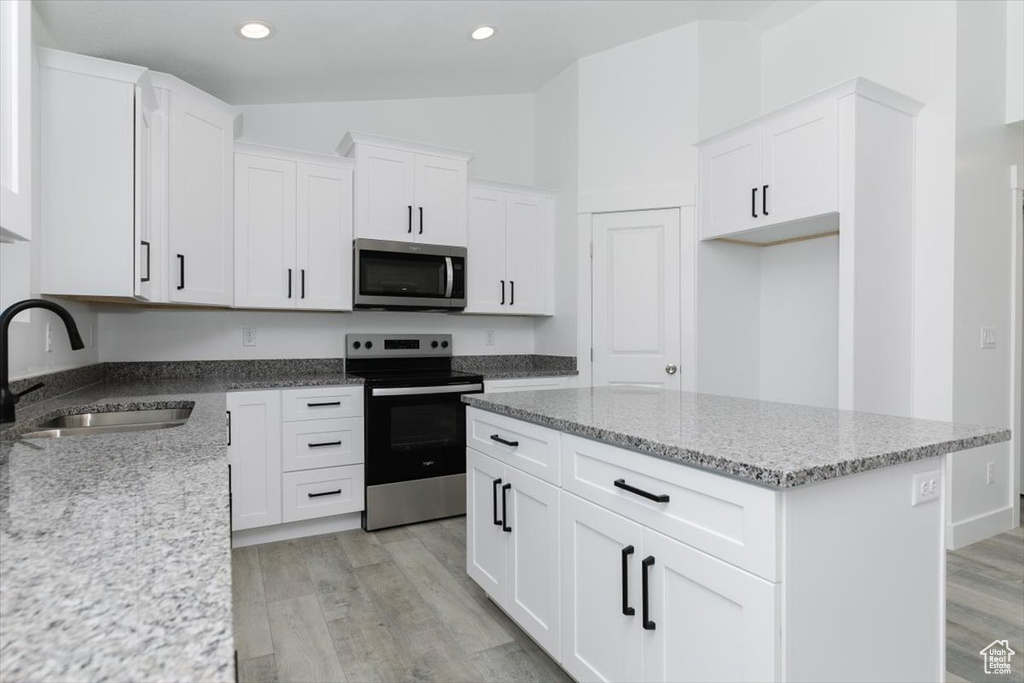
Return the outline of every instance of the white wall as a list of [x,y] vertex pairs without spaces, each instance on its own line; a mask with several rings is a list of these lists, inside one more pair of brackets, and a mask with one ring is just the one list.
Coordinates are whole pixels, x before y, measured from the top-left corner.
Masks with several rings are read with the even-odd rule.
[[691,185],[696,184],[696,150],[691,146],[697,139],[698,111],[696,106],[698,45],[696,24],[689,24],[589,56],[579,61],[579,191],[581,195],[606,191]]
[[534,183],[534,96],[528,94],[370,101],[257,105],[239,106],[243,116],[243,138],[251,141],[330,154],[349,129],[472,151],[478,154],[468,168],[471,177],[530,185]]
[[559,191],[554,253],[555,264],[555,308],[553,317],[536,319],[536,353],[575,356],[577,343],[577,270],[576,266],[577,228],[578,153],[579,147],[579,67],[574,64],[550,81],[535,94],[535,146],[536,184]]
[[[87,349],[72,351],[63,324],[57,316],[49,312],[36,309],[21,313],[12,323],[9,329],[9,372],[12,380],[95,363],[97,359],[96,336],[98,325],[94,309],[87,305],[60,300],[75,318]],[[39,239],[28,243],[0,244],[0,311],[18,300],[39,296]],[[38,98],[33,98],[33,116],[36,122],[32,127],[33,186],[39,186],[38,119]],[[33,43],[49,47],[58,47],[47,29],[33,8]],[[39,210],[40,192],[33,192],[33,235],[39,236]],[[45,330],[48,323],[52,326],[53,351],[45,352]],[[33,91],[37,89],[38,69],[33,65]]]
[[[999,0],[981,0],[957,3],[957,47],[955,245],[953,414],[955,421],[1010,426],[1011,331],[1010,327],[1012,199],[1009,184],[1009,166],[1024,162],[1024,144],[1019,128],[1005,126],[1005,47],[1006,3]],[[952,514],[954,523],[963,520],[980,520],[983,516],[1011,506],[1013,464],[1009,444],[998,444],[965,453],[952,459],[954,489]],[[980,348],[980,328],[995,327],[997,348],[985,350]],[[995,481],[988,485],[985,469],[990,462],[995,469]]]
[[[453,353],[460,355],[534,353],[533,320],[498,316],[465,316],[454,314],[415,312],[379,312],[333,313],[255,311],[212,309],[149,309],[133,306],[109,306],[101,309],[100,320],[103,336],[100,361],[144,361],[339,357],[344,355],[344,334],[357,332],[380,333],[392,332],[453,333]],[[257,327],[257,347],[242,347],[242,327]],[[495,346],[486,346],[486,329],[495,331]]]
[[1024,0],[1006,0],[1006,32],[1005,36],[1006,44],[1006,123],[1019,123],[1024,121]]

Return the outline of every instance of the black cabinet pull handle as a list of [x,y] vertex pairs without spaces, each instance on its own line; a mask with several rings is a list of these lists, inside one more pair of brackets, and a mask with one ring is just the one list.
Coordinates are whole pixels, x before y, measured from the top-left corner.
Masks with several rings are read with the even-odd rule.
[[333,401],[331,402],[307,402],[307,407],[319,407],[340,406],[342,402],[338,401]]
[[338,441],[315,443],[309,443],[307,448],[318,448],[325,447],[340,446],[343,442],[339,440]]
[[306,270],[301,268],[300,272],[301,280],[301,298],[305,300],[306,293],[305,295],[306,289],[306,274],[305,276]]
[[515,285],[514,281],[510,281],[511,292],[510,295],[510,299],[509,306],[514,305]]
[[502,531],[511,533],[512,528],[507,525],[507,502],[506,495],[507,491],[511,489],[512,485],[510,484],[504,484],[502,487]]
[[232,445],[232,416],[231,411],[226,411],[227,421],[227,433],[228,431],[227,445],[230,446]]
[[648,572],[649,567],[655,564],[655,559],[652,555],[642,560],[642,613],[643,629],[652,631],[656,629],[656,623],[649,619],[649,595]]
[[631,616],[635,615],[635,608],[629,606],[628,591],[628,562],[629,556],[633,554],[635,550],[633,545],[629,545],[621,550],[621,567],[622,589],[622,614],[626,616]]
[[505,280],[501,280],[501,305],[505,305]]
[[287,288],[287,298],[290,299],[292,298],[293,271],[292,268],[288,268],[287,281],[288,281]]
[[493,523],[497,526],[503,526],[503,522],[498,517],[498,505],[497,501],[498,495],[498,487],[502,482],[502,478],[497,478],[492,483],[492,495],[493,517]]
[[177,254],[177,258],[179,262],[179,283],[176,288],[178,290],[183,290],[185,287],[185,258],[183,254]]
[[663,503],[669,502],[670,498],[668,494],[653,494],[625,483],[625,479],[619,479],[614,481],[614,486],[656,502]]
[[140,240],[140,244],[146,249],[146,277],[140,277],[140,282],[149,282],[151,274],[151,260],[150,262],[151,247],[150,242],[145,240]]
[[752,217],[757,218],[758,216],[756,209],[756,201],[757,189],[756,187],[752,189],[751,206]]
[[516,441],[509,441],[502,438],[496,434],[490,436],[490,439],[497,442],[510,447],[518,447],[520,442]]
[[767,198],[768,186],[767,184],[763,186],[762,193],[762,214],[767,217],[769,214],[767,210]]
[[419,217],[419,234],[423,234],[423,213],[424,211],[422,206],[418,207]]
[[408,213],[408,233],[412,234],[412,209],[413,209],[412,205],[407,205]]
[[307,494],[309,498],[314,498],[323,496],[336,495],[341,494],[341,489],[336,490],[317,493],[309,493]]

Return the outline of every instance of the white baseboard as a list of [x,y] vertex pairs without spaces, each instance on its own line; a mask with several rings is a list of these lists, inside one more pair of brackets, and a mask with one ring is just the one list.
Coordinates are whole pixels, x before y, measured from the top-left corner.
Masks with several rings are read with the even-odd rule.
[[1013,514],[1013,505],[1006,507],[948,525],[946,537],[947,549],[956,550],[1003,532],[1010,530],[1016,526]]
[[244,530],[234,532],[232,546],[238,548],[267,543],[361,528],[361,512],[352,513],[283,524]]

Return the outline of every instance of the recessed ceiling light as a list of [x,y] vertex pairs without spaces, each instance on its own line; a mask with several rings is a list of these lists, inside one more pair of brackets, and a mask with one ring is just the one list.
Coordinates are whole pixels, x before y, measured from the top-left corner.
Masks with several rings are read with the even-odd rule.
[[268,22],[257,20],[243,22],[237,27],[237,31],[240,36],[248,39],[259,40],[267,38],[273,35],[274,29],[272,25]]
[[470,37],[474,40],[484,40],[490,38],[496,33],[496,29],[494,27],[487,25],[482,25],[472,30]]

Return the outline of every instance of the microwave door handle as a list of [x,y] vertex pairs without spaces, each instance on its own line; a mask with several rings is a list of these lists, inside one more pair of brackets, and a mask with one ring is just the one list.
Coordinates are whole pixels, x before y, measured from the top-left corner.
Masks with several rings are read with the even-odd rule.
[[454,284],[454,274],[453,261],[451,256],[446,256],[445,259],[447,278],[447,283],[444,298],[451,298]]

